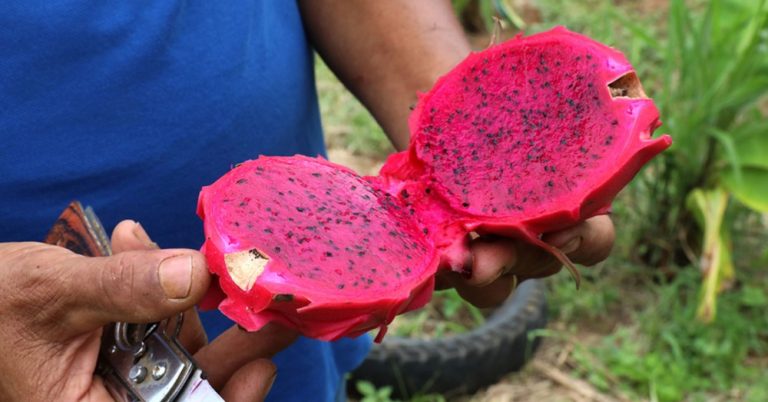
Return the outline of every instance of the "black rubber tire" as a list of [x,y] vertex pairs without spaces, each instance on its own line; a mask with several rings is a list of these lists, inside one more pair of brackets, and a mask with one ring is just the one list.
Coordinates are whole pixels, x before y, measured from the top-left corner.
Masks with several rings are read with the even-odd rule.
[[529,340],[528,332],[545,327],[547,310],[544,284],[537,280],[529,280],[522,283],[514,293],[497,309],[490,316],[483,325],[469,332],[439,339],[428,340],[386,336],[381,344],[375,344],[370,354],[359,368],[353,372],[349,382],[350,395],[355,393],[354,384],[361,380],[369,381],[378,387],[389,386],[393,388],[393,397],[403,398],[430,393],[439,393],[447,397],[473,393],[496,382],[507,373],[521,369],[539,344],[537,339]]

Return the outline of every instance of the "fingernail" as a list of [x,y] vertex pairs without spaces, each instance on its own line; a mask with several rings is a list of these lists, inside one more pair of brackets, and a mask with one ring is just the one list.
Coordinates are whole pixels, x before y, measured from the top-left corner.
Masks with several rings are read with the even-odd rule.
[[156,248],[160,248],[157,244],[152,241],[140,223],[136,222],[132,231],[132,232],[135,237],[140,243],[149,247]]
[[166,296],[170,299],[183,299],[189,296],[192,282],[192,256],[186,255],[182,255],[168,258],[162,261],[159,268],[159,275],[160,283]]
[[577,250],[579,248],[581,241],[581,237],[579,236],[572,239],[564,245],[561,249],[561,250],[564,254],[568,254],[573,252]]

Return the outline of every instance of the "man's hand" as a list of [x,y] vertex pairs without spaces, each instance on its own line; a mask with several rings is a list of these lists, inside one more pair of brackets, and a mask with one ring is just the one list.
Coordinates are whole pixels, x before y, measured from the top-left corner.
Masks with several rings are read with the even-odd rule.
[[[505,238],[487,238],[479,237],[470,243],[471,259],[467,267],[468,276],[449,271],[442,272],[437,279],[438,288],[455,287],[461,296],[478,307],[489,307],[498,305],[506,299],[517,282],[530,278],[544,277],[557,273],[561,267],[560,262],[541,248],[516,240]],[[589,219],[571,228],[562,231],[545,234],[543,240],[564,252],[573,262],[588,266],[593,265],[605,259],[611,251],[615,236],[612,221],[606,214]]]
[[233,328],[211,345],[205,346],[205,338],[198,320],[192,313],[194,304],[202,298],[208,287],[210,278],[203,255],[195,251],[182,249],[158,250],[138,224],[128,221],[119,224],[113,235],[114,257],[82,257],[62,248],[38,243],[0,243],[0,340],[0,400],[48,401],[52,400],[95,401],[111,400],[102,380],[94,374],[103,326],[116,321],[139,323],[157,321],[188,311],[182,341],[194,353],[203,369],[209,368],[209,379],[227,400],[259,400],[264,398],[275,375],[275,369],[271,362],[258,358],[269,357],[292,341],[296,335],[275,326],[250,335]]

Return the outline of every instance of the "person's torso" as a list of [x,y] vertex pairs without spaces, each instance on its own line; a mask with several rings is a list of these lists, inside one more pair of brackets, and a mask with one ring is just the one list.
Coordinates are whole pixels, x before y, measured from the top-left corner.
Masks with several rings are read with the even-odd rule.
[[83,1],[53,2],[38,0],[8,2],[0,6],[0,127],[0,240],[38,240],[71,198],[92,205],[108,228],[124,217],[140,221],[157,242],[165,247],[198,247],[203,238],[195,211],[198,190],[239,162],[265,154],[318,154],[324,152],[312,72],[312,54],[306,43],[297,7],[294,1],[203,1],[111,2]]
[[[296,3],[288,0],[186,1],[123,2],[18,0],[0,3],[0,219],[0,241],[40,241],[63,208],[74,198],[92,206],[109,230],[121,219],[136,219],[162,247],[199,247],[203,238],[200,221],[195,214],[198,191],[239,162],[265,154],[322,154],[324,150],[314,85],[312,54],[307,44]],[[371,342],[365,337],[334,344],[303,339],[274,357],[280,371],[269,400],[333,400],[344,372],[359,364]],[[203,316],[208,329],[231,325],[219,314],[211,311]]]

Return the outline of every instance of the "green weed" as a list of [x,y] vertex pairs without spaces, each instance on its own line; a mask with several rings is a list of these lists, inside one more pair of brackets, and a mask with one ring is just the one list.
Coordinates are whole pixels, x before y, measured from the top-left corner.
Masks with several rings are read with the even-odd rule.
[[371,383],[367,381],[358,381],[355,385],[356,389],[362,396],[359,402],[394,402],[394,400],[390,398],[392,391],[392,387],[388,386],[377,388]]
[[391,332],[397,336],[431,338],[438,338],[453,334],[463,333],[481,325],[486,321],[482,311],[463,300],[453,288],[435,293],[431,302],[425,308],[398,316],[391,326]]
[[[695,320],[700,274],[694,269],[683,270],[670,282],[647,270],[620,269],[611,273],[597,271],[593,276],[585,269],[585,286],[576,295],[566,278],[560,276],[550,279],[550,299],[555,321],[571,323],[571,328],[561,333],[551,330],[539,334],[568,342],[579,333],[589,331],[600,335],[599,341],[588,343],[576,342],[571,362],[575,373],[605,391],[617,389],[628,395],[662,401],[710,399],[713,395],[734,395],[743,400],[757,400],[768,393],[768,384],[762,379],[768,366],[768,297],[765,292],[768,275],[758,266],[739,272],[740,287],[721,296],[718,315],[712,323],[705,324]],[[605,296],[613,286],[621,290],[621,297]],[[600,325],[589,325],[593,321],[601,321]]]
[[[355,387],[362,397],[358,402],[400,402],[399,400],[391,398],[392,390],[392,386],[386,386],[378,388],[368,381],[359,381],[355,383]],[[409,402],[446,402],[446,398],[441,395],[437,394],[426,394],[422,395],[416,395],[408,399]]]

